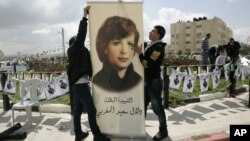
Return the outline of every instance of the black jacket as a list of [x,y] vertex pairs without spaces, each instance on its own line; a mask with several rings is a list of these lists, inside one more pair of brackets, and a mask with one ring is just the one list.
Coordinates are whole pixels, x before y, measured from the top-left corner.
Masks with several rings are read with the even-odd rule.
[[[165,54],[165,49],[166,43],[161,42],[157,42],[148,48],[144,54],[145,55],[141,54],[139,56],[141,61],[146,60],[147,62],[147,67],[144,66],[145,70],[144,68],[145,79],[148,80],[152,80],[160,77],[161,68],[160,67],[164,58]],[[160,53],[159,58],[158,56],[156,60],[153,60],[151,56],[154,51],[158,52]],[[145,43],[144,47],[148,46]]]
[[112,68],[109,64],[105,64],[101,70],[93,77],[93,83],[106,90],[111,91],[120,92],[128,90],[132,88],[137,85],[140,81],[142,79],[140,75],[135,72],[132,64],[129,65],[125,74],[124,78],[120,78],[118,75],[116,70]]
[[228,43],[226,48],[227,54],[230,58],[232,61],[236,61],[239,57],[239,51],[241,47],[239,42],[235,41],[234,40],[232,45],[230,45],[230,42]]
[[74,85],[79,78],[85,75],[89,75],[91,78],[92,74],[92,65],[89,51],[88,50],[84,45],[85,37],[86,39],[87,27],[87,18],[83,17],[83,18],[80,22],[78,32],[75,43],[69,48],[67,52],[68,58],[69,63],[67,67],[67,72],[69,81],[70,89]]

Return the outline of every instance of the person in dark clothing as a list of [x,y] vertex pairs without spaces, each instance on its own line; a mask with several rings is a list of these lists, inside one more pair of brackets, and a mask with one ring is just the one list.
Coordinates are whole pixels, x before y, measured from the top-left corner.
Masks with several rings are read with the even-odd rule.
[[209,53],[209,60],[211,65],[212,63],[212,66],[210,70],[211,73],[215,68],[215,65],[216,59],[220,54],[220,52],[223,48],[224,50],[224,45],[217,45],[219,46],[214,46],[210,47],[208,51]]
[[229,96],[231,97],[235,97],[236,93],[236,81],[237,81],[235,77],[234,79],[234,74],[237,67],[237,62],[239,58],[239,51],[241,47],[239,42],[236,41],[232,38],[230,38],[226,48],[227,51],[227,55],[230,57],[231,63],[229,77],[230,82],[229,91]]
[[209,51],[208,53],[209,45],[209,39],[211,38],[211,34],[209,33],[207,33],[205,37],[202,41],[201,47],[202,51],[202,66],[205,71],[206,68],[208,63]]
[[81,118],[82,110],[83,106],[86,107],[88,118],[89,124],[94,137],[94,141],[110,141],[110,139],[104,135],[102,134],[96,121],[96,110],[90,90],[89,82],[92,75],[92,65],[90,57],[90,54],[88,50],[84,45],[85,37],[86,39],[87,29],[87,16],[89,13],[90,6],[88,6],[84,8],[84,15],[80,23],[78,31],[77,36],[72,37],[69,41],[69,46],[70,46],[67,52],[69,64],[68,63],[67,70],[70,88],[71,89],[74,96],[74,116],[73,114],[74,121],[75,141],[80,141],[88,136],[88,132],[83,132],[81,128]]
[[210,47],[208,51],[209,53],[209,58],[210,64],[214,64],[216,59],[216,58],[217,47],[215,46],[211,46],[213,47]]
[[98,86],[106,90],[111,91],[120,92],[125,91],[134,87],[142,80],[141,76],[136,72],[135,72],[133,67],[132,60],[135,55],[134,47],[137,46],[139,38],[139,34],[136,27],[135,23],[130,19],[123,17],[117,16],[113,16],[106,19],[100,28],[97,35],[96,43],[96,47],[99,59],[103,64],[103,66],[101,70],[94,75],[93,79],[93,83]]
[[226,49],[227,53],[227,55],[231,58],[229,59],[235,63],[239,58],[239,52],[241,47],[239,42],[235,41],[234,38],[230,38],[229,40],[229,44],[228,42]]
[[162,99],[161,94],[162,92],[163,82],[161,78],[161,69],[160,67],[162,63],[165,53],[165,49],[166,43],[164,43],[160,40],[164,37],[165,33],[165,30],[163,26],[157,25],[158,26],[154,26],[154,28],[149,34],[149,38],[152,42],[149,44],[145,44],[145,46],[144,55],[142,52],[139,56],[143,66],[144,66],[145,82],[145,87],[144,91],[145,95],[145,117],[146,115],[148,105],[150,101],[152,106],[153,112],[158,116],[160,127],[159,125],[159,130],[158,132],[153,138],[154,141],[158,141],[163,139],[164,138],[168,137],[167,123],[163,105],[162,104]]

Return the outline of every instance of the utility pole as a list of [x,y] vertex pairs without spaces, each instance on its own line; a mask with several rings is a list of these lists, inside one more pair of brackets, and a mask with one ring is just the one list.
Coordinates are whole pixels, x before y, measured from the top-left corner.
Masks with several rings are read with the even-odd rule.
[[62,44],[63,56],[65,59],[66,55],[65,52],[65,48],[64,35],[64,28],[62,28],[62,33],[61,31],[62,37]]
[[21,52],[19,51],[17,52],[18,58],[19,59],[21,59]]

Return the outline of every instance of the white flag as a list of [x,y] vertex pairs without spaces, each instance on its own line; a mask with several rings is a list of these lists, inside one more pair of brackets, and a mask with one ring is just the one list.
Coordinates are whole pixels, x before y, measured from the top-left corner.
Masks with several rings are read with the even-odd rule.
[[184,76],[184,74],[180,72],[173,69],[172,68],[172,73],[170,77],[170,82],[169,87],[173,89],[178,90],[182,81],[182,80]]
[[232,63],[229,63],[224,65],[224,70],[225,80],[228,81],[230,73],[230,64]]
[[67,76],[65,72],[64,74],[57,77],[51,81],[49,81],[45,82],[44,88],[46,91],[47,99],[51,99],[65,95],[67,92],[68,94],[69,89],[69,85],[67,80]]
[[237,62],[237,67],[235,71],[234,76],[235,79],[239,79],[240,76],[242,72],[242,66],[238,63]]
[[21,80],[19,83],[20,93],[20,97],[22,102],[27,101],[29,98],[30,100],[30,89],[26,84],[24,80]]
[[209,83],[209,75],[211,74],[207,73],[202,73],[204,74],[198,74],[198,75],[200,79],[200,87],[201,93],[205,93],[204,92],[208,91]]
[[55,79],[56,83],[56,89],[57,89],[59,94],[62,95],[63,95],[69,92],[69,87],[67,75],[68,74],[64,73],[63,74],[59,76]]
[[219,70],[217,70],[211,73],[211,76],[213,84],[213,89],[216,89],[218,87],[220,80],[221,72],[220,68]]
[[16,94],[16,80],[17,82],[16,78],[9,78],[9,76],[8,74],[7,81],[6,79],[4,90],[7,94],[14,95]]
[[[2,88],[2,84],[0,84],[0,91],[4,90]],[[2,74],[0,74],[0,82],[2,79]]]
[[183,89],[183,93],[190,94],[193,92],[194,85],[196,80],[196,75],[191,75],[187,74],[186,76],[185,74],[185,77]]

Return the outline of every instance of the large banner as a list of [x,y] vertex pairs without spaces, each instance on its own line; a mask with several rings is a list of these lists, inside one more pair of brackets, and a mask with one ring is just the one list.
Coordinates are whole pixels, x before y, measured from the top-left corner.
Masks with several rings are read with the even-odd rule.
[[144,99],[144,87],[143,76],[144,78],[143,68],[139,60],[138,54],[134,52],[134,47],[143,45],[143,16],[142,3],[138,2],[94,2],[88,1],[88,5],[91,5],[89,18],[90,48],[91,56],[93,67],[93,95],[95,104],[97,111],[97,121],[102,132],[110,135],[117,136],[141,137],[145,137]]

